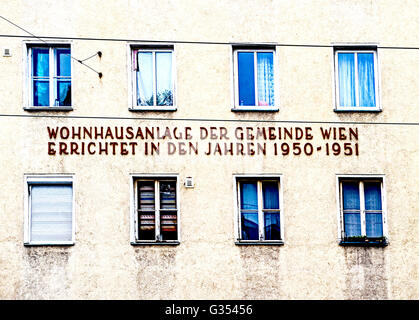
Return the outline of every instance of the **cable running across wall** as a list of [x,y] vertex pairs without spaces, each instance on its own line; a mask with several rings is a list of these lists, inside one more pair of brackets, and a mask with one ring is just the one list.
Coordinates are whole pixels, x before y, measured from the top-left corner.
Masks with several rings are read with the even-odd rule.
[[[116,41],[146,43],[162,43],[197,44],[220,45],[241,45],[250,44],[252,43],[246,42],[239,43],[231,42],[201,41],[164,40],[138,39],[107,38],[81,37],[52,36],[42,36],[42,38],[47,39],[79,40],[94,41]],[[275,46],[292,47],[302,47],[325,48],[333,48],[336,45],[317,44],[292,44],[288,43],[266,42],[268,43],[263,42],[259,44],[271,45]],[[418,50],[419,47],[393,46],[377,46],[377,48],[382,49],[414,50]],[[1,16],[0,17],[1,18],[22,30],[29,34],[33,37],[39,39],[43,41],[40,37],[34,35],[11,21]],[[24,38],[25,36],[2,34],[0,34],[0,37],[13,37]],[[80,60],[76,59],[78,62],[87,60],[88,59]],[[343,44],[336,44],[337,46]]]
[[245,119],[221,119],[199,118],[171,118],[149,117],[122,117],[100,116],[77,116],[55,115],[37,115],[15,114],[0,114],[0,118],[4,117],[21,118],[49,118],[72,119],[90,119],[113,120],[123,120],[146,121],[170,121],[213,122],[228,122],[251,123],[288,123],[311,124],[318,124],[363,125],[386,125],[409,126],[418,126],[419,122],[371,122],[349,121],[334,121],[288,120],[267,120]]
[[[72,59],[83,65],[93,71],[98,74],[99,78],[103,78],[101,77],[103,76],[101,72],[99,72],[83,62],[91,58],[92,58],[97,55],[98,55],[100,58],[102,54],[99,50],[98,52],[91,56],[85,59],[81,60],[76,58],[69,54],[63,54],[65,55],[69,55],[71,59]],[[16,27],[22,30],[30,35],[35,38],[39,40],[48,45],[51,45],[40,37],[37,36],[30,32],[13,22],[2,16],[0,16],[0,18],[11,24]],[[65,38],[60,38],[63,39]]]

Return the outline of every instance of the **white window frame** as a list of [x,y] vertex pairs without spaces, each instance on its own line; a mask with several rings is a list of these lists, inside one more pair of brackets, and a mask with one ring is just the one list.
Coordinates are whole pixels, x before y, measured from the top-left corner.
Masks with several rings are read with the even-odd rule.
[[[380,82],[379,78],[378,55],[376,49],[372,49],[352,48],[351,47],[347,49],[343,49],[339,48],[334,50],[334,63],[335,93],[336,91],[335,100],[335,111],[381,111],[381,106],[379,92]],[[354,53],[355,84],[355,100],[357,105],[359,105],[359,88],[358,67],[357,58],[359,53],[373,53],[374,59],[374,74],[375,100],[376,104],[375,107],[357,106],[340,106],[340,99],[339,76],[338,53]]]
[[[143,44],[133,44],[128,44],[129,70],[128,75],[129,73],[129,111],[176,111],[177,109],[176,70],[175,47],[173,44],[161,44],[157,45]],[[155,60],[156,52],[172,52],[172,77],[173,99],[173,106],[157,106],[156,101],[156,77]],[[137,67],[134,63],[134,60],[137,65],[137,57],[135,56],[137,52],[153,52],[153,96],[154,106],[141,106],[137,105],[137,82],[136,77]]]
[[[181,228],[180,227],[180,189],[179,174],[130,174],[130,227],[130,243],[134,245],[138,244],[142,245],[147,244],[154,245],[156,244],[176,245],[180,243]],[[138,202],[137,181],[154,181],[155,185],[155,216],[156,240],[142,240],[138,239],[138,210],[137,212]],[[177,240],[161,240],[160,235],[160,215],[159,186],[160,181],[176,181],[176,201],[177,223]]]
[[[283,186],[283,178],[281,174],[267,175],[239,174],[233,176],[234,195],[235,224],[234,222],[236,244],[273,244],[282,245],[285,243],[284,222]],[[246,240],[242,239],[240,200],[240,195],[239,184],[244,181],[250,181],[254,182],[257,181],[258,199],[258,218],[259,236],[259,240]],[[264,216],[263,205],[262,182],[273,181],[278,183],[280,226],[281,240],[265,240]]]
[[364,199],[364,182],[380,182],[381,186],[382,214],[383,236],[388,243],[388,234],[387,211],[387,206],[385,190],[386,190],[385,175],[367,175],[336,175],[337,216],[338,218],[338,241],[341,242],[345,241],[344,217],[343,208],[343,201],[342,182],[347,181],[358,182],[359,186],[360,206],[361,232],[361,236],[366,236],[365,202]]
[[[56,74],[57,68],[56,54],[54,53],[54,49],[59,48],[69,48],[71,54],[73,50],[71,42],[48,42],[47,44],[39,42],[28,41],[24,41],[23,51],[24,67],[24,109],[27,110],[37,110],[60,111],[69,111],[73,110],[74,101],[73,97],[74,93],[74,67],[73,58],[70,59],[71,69],[71,74],[70,78],[71,84],[71,106],[55,106],[55,93],[56,89],[55,83],[58,78]],[[33,99],[32,63],[32,48],[49,48],[49,68],[50,72],[49,79],[49,106],[34,106]]]
[[[75,185],[73,175],[60,175],[40,174],[34,175],[25,175],[24,179],[24,245],[27,246],[36,245],[34,246],[45,245],[74,245],[75,241]],[[53,185],[55,184],[67,184],[72,186],[72,240],[68,241],[32,241],[30,232],[31,228],[31,196],[29,190],[31,185]]]
[[[277,70],[278,70],[278,63],[277,59],[276,49],[264,49],[262,45],[261,47],[258,46],[253,49],[245,48],[241,49],[240,47],[233,47],[233,68],[234,90],[234,105],[232,109],[234,111],[279,111],[279,96],[278,92],[279,78]],[[273,53],[274,82],[274,98],[275,104],[272,106],[258,106],[257,75],[257,52],[269,52]],[[239,101],[239,92],[238,69],[238,52],[252,52],[254,56],[254,75],[255,97],[255,106],[240,106]]]

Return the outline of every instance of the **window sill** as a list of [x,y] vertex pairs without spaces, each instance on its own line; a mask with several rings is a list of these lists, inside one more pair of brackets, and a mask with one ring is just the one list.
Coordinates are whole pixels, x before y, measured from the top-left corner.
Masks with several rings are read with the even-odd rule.
[[231,111],[236,112],[278,112],[279,110],[279,108],[278,107],[268,108],[264,108],[256,106],[253,106],[249,107],[233,107],[232,106]]
[[284,241],[247,241],[240,240],[235,242],[236,245],[273,245],[282,246],[284,245]]
[[177,107],[163,107],[159,108],[155,107],[138,107],[136,108],[130,108],[127,110],[134,112],[169,112],[173,112],[177,111]]
[[73,111],[73,108],[71,107],[38,107],[34,106],[36,107],[23,107],[24,111],[32,111],[30,112],[39,111],[57,111],[66,112]]
[[158,241],[160,242],[154,241],[139,241],[137,242],[131,242],[131,245],[164,245],[173,246],[180,245],[180,242],[178,241]]
[[335,108],[333,111],[338,113],[343,112],[366,112],[377,113],[382,112],[382,108],[372,107],[369,108],[365,107],[362,108],[356,107],[353,108]]
[[348,246],[367,247],[384,247],[388,246],[388,244],[387,240],[382,241],[374,240],[367,240],[363,241],[363,240],[358,241],[354,241],[340,240],[339,245],[342,246]]
[[33,242],[31,243],[24,243],[24,246],[27,247],[44,246],[61,246],[65,247],[74,246],[75,244],[75,242],[64,242],[60,243],[38,242]]

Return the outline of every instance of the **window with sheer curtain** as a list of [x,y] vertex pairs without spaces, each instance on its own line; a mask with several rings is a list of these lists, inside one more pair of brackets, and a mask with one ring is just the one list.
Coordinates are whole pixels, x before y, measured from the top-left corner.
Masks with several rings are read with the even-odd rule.
[[274,242],[282,242],[283,238],[283,229],[281,223],[281,195],[280,182],[279,178],[268,178],[246,177],[237,179],[237,200],[239,228],[239,242],[261,242],[265,241]]
[[29,82],[28,107],[69,107],[72,105],[71,96],[71,88],[72,84],[71,75],[71,50],[69,45],[28,45],[28,70]]
[[383,182],[382,178],[339,178],[341,227],[342,233],[341,237],[343,241],[351,241],[362,242],[377,239],[382,239],[385,235],[385,225],[386,223],[383,200]]
[[267,50],[239,49],[234,49],[235,71],[235,108],[240,109],[252,109],[256,110],[271,109],[275,107],[275,65],[274,61],[275,51],[272,49]]
[[136,178],[134,181],[135,203],[134,221],[135,237],[135,242],[176,242],[179,240],[178,233],[178,215],[177,182],[176,178],[166,178]]
[[173,47],[169,46],[163,46],[161,47],[148,47],[134,48],[132,52],[133,60],[133,77],[134,109],[169,109],[175,107],[174,94],[174,78]]
[[378,98],[377,63],[377,55],[376,50],[335,50],[335,57],[336,83],[336,106],[338,110],[365,111],[379,109]]

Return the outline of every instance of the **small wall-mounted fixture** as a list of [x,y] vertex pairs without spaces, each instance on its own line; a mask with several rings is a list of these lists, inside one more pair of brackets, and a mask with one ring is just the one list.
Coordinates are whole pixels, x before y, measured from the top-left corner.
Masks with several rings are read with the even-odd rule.
[[194,186],[193,178],[191,177],[186,177],[184,182],[184,186],[187,188],[193,188]]
[[6,48],[5,50],[4,48],[3,56],[6,57],[11,57],[10,49]]

